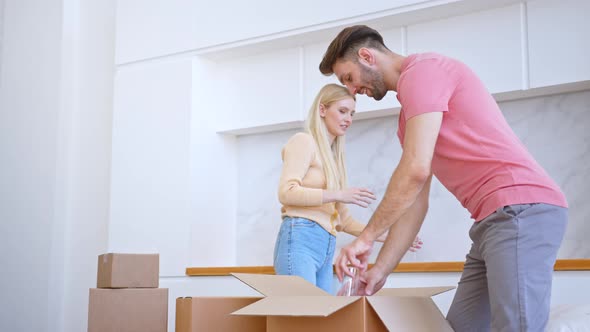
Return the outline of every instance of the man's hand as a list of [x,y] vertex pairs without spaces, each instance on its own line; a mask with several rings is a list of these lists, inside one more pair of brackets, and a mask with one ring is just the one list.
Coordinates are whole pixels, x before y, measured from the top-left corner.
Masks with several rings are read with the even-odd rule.
[[390,271],[385,270],[378,265],[374,265],[370,270],[361,273],[359,286],[358,295],[367,295],[369,296],[374,294],[383,287],[386,281]]
[[366,270],[368,263],[368,259],[372,251],[373,246],[373,242],[365,241],[361,237],[357,237],[352,243],[342,248],[338,257],[335,262],[336,273],[339,281],[342,282],[344,274],[354,277],[347,267],[350,265],[357,268],[361,271]]

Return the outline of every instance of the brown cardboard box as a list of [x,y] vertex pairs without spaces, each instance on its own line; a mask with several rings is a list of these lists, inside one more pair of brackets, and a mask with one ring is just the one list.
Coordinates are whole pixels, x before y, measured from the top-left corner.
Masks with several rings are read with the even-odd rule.
[[89,300],[88,327],[88,332],[167,332],[168,302],[168,289],[164,288],[130,288],[128,289],[90,289]]
[[133,254],[109,253],[98,256],[97,288],[157,288],[159,285],[159,254]]
[[237,274],[233,275],[265,296],[264,298],[234,312],[233,315],[258,316],[267,318],[267,332],[313,331],[332,332],[353,331],[357,332],[376,331],[452,331],[451,327],[430,297],[454,288],[450,287],[403,288],[395,289],[383,289],[373,296],[332,296],[299,277],[250,274]]
[[231,315],[232,312],[262,299],[262,297],[187,297],[185,298],[176,298],[176,332],[229,332],[233,331],[248,332],[266,332],[266,318],[259,316],[252,317]]

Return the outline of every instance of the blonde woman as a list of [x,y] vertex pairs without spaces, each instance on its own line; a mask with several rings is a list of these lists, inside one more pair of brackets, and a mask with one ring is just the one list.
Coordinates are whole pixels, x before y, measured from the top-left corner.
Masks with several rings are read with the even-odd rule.
[[[279,199],[282,205],[282,222],[274,250],[274,266],[276,274],[289,275],[297,275],[332,294],[333,269],[332,265],[336,241],[336,234],[341,231],[357,236],[361,233],[365,226],[352,218],[345,204],[355,204],[365,208],[375,200],[375,195],[366,188],[347,187],[347,177],[344,153],[344,135],[351,124],[355,110],[356,100],[345,87],[335,84],[328,84],[320,90],[311,107],[307,119],[304,132],[295,134],[282,149],[283,167],[279,184]],[[417,239],[412,248],[420,248],[421,242]]]

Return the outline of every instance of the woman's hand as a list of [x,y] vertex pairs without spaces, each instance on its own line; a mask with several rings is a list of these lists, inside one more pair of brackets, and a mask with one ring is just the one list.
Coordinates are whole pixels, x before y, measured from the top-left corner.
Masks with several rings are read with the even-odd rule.
[[[422,248],[423,243],[420,237],[418,236],[416,236],[416,237],[408,250],[408,251],[413,252],[415,252]],[[387,238],[388,232],[385,233],[378,237],[376,241],[381,242],[385,242]]]
[[421,249],[423,243],[419,236],[416,236],[416,237],[409,249],[410,252],[415,252]]
[[377,197],[369,190],[365,188],[359,188],[353,187],[355,188],[348,188],[341,190],[337,192],[337,201],[348,204],[355,204],[362,207],[367,208]]

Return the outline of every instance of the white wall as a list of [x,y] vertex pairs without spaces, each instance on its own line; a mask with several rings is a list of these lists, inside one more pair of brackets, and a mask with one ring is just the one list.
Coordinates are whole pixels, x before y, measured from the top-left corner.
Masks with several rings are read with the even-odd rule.
[[51,282],[63,284],[62,307],[51,302],[50,318],[57,321],[48,326],[49,331],[84,331],[87,327],[88,288],[95,286],[96,280],[97,256],[106,251],[109,224],[112,109],[113,99],[114,37],[115,0],[99,1],[68,0],[63,2],[62,62],[60,126],[58,130],[58,140],[60,148],[57,177],[61,183],[56,194],[56,223],[64,228],[54,227],[54,243],[52,264],[59,266],[63,262],[63,277],[58,273]]
[[0,85],[0,188],[0,249],[2,253],[2,299],[0,303],[0,331],[80,331],[86,329],[88,290],[96,281],[96,255],[106,249],[108,214],[112,77],[114,49],[114,1],[92,3],[70,0],[65,1],[5,0],[3,14]]
[[[2,239],[0,245],[3,252],[12,254],[2,256],[2,278],[3,292],[0,322],[4,331],[45,331],[49,321],[49,308],[48,276],[52,276],[51,254],[55,207],[58,120],[60,108],[60,89],[61,1],[39,2],[35,9],[30,9],[33,1],[6,1],[4,9],[3,48],[0,99],[0,140],[2,155],[0,214]],[[35,54],[44,54],[43,61],[35,61]],[[31,273],[31,271],[44,271],[41,273]],[[38,299],[32,302],[27,299]]]
[[4,21],[5,23],[4,16],[4,8],[5,0],[0,0],[0,76],[2,71],[2,66],[3,60],[2,62],[3,47],[4,41],[3,42],[3,37]]
[[160,271],[163,276],[183,274],[189,251],[189,197],[191,93],[191,59],[180,61],[167,61],[120,69],[116,72],[113,123],[112,173],[111,182],[111,208],[109,234],[109,252],[159,252],[161,261]]
[[190,186],[191,193],[190,198],[191,211],[190,226],[190,266],[226,266],[235,264],[237,252],[236,241],[236,221],[237,189],[235,185],[238,176],[236,156],[236,141],[235,137],[216,134],[211,128],[218,128],[226,119],[220,116],[219,110],[224,100],[230,97],[226,89],[220,88],[219,81],[219,73],[222,69],[205,59],[193,59],[193,80],[191,118],[191,145],[190,149],[191,161]]
[[[558,258],[590,258],[590,248],[587,244],[586,234],[590,234],[590,207],[583,202],[590,194],[586,179],[590,176],[590,143],[590,90],[580,92],[501,102],[499,104],[509,124],[541,165],[564,191],[570,205],[569,214],[569,223],[564,242],[559,253]],[[294,130],[238,136],[238,210],[237,239],[238,247],[237,264],[241,266],[271,265],[274,243],[280,223],[280,204],[277,197],[277,186],[281,169],[280,151],[291,135],[299,130]],[[396,135],[398,116],[389,116],[375,119],[355,120],[346,135],[347,165],[350,185],[370,188],[381,199],[394,169],[401,156],[402,151]],[[451,194],[435,178],[431,189],[429,210],[420,234],[424,242],[423,249],[415,253],[408,253],[403,259],[408,262],[463,261],[471,243],[467,233],[473,222],[469,214]],[[361,222],[367,222],[372,213],[372,208],[364,209],[351,204],[350,209],[353,216]],[[346,234],[338,234],[338,248],[354,239]],[[374,259],[380,247],[378,243],[373,254]],[[259,188],[254,196],[252,188]]]

